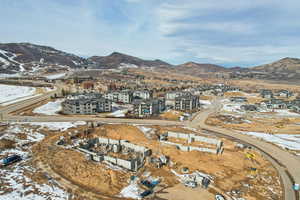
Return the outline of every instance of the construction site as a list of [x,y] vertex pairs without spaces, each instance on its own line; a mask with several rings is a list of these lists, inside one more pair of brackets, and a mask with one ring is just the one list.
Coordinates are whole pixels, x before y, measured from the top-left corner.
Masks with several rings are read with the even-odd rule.
[[[45,133],[45,138],[32,146],[33,157],[31,163],[53,177],[59,178],[59,183],[63,186],[70,189],[70,193],[81,198],[90,199],[141,198],[153,198],[158,197],[175,200],[177,195],[193,195],[189,198],[202,196],[208,199],[214,199],[215,194],[221,194],[227,197],[232,197],[250,199],[260,199],[265,198],[282,199],[280,179],[276,171],[268,161],[257,151],[223,138],[217,138],[204,132],[200,133],[179,127],[145,126],[97,124],[90,124],[75,128],[70,128],[64,131],[50,131],[44,128],[38,131]],[[189,150],[178,148],[178,145],[189,146]],[[167,140],[178,144],[176,145],[164,144]],[[171,188],[182,188],[175,191]],[[204,149],[194,149],[190,146]],[[272,190],[267,188],[272,186]]]

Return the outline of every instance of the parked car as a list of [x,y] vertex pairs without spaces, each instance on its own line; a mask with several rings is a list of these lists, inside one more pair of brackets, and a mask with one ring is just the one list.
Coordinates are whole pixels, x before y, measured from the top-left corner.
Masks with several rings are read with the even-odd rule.
[[1,161],[1,165],[3,166],[7,166],[8,165],[22,160],[22,157],[18,155],[14,154],[16,155],[9,156],[5,158]]
[[216,200],[226,200],[224,196],[220,194],[217,194],[215,197]]
[[145,190],[144,192],[139,195],[143,198],[153,193],[152,192],[151,190]]

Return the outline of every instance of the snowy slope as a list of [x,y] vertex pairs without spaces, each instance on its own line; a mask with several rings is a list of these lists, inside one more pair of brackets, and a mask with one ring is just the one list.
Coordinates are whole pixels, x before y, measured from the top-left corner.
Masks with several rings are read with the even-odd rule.
[[49,102],[46,104],[34,109],[33,112],[34,113],[48,115],[57,115],[57,111],[58,113],[62,108],[61,104],[63,100],[58,100],[54,102]]
[[60,73],[56,74],[45,76],[47,79],[52,80],[62,78],[67,74],[65,73]]
[[[31,158],[31,154],[30,151],[31,145],[24,146],[23,144],[29,144],[32,142],[37,142],[43,139],[44,135],[31,128],[24,127],[20,124],[10,124],[9,129],[4,132],[4,134],[0,136],[0,139],[6,138],[12,140],[16,142],[16,148],[10,149],[5,150],[0,152],[0,156],[16,154],[22,156],[23,160],[8,167],[0,168],[0,180],[1,184],[0,195],[0,200],[40,200],[44,199],[53,200],[63,200],[68,199],[69,194],[60,187],[54,180],[50,180],[45,184],[36,182],[31,179],[29,175],[34,175],[38,170],[28,164]],[[19,133],[27,135],[25,138],[18,136]]]
[[284,134],[273,134],[275,135],[263,133],[257,132],[241,132],[241,133],[255,137],[265,140],[265,141],[273,143],[283,148],[287,148],[291,150],[300,150],[300,135]]
[[0,84],[0,104],[6,102],[7,102],[21,98],[34,95],[36,90],[36,89],[32,87],[22,86],[4,85]]
[[25,124],[29,124],[33,126],[40,126],[42,128],[48,128],[50,130],[55,130],[53,131],[59,130],[64,131],[70,128],[76,127],[79,126],[84,125],[87,123],[83,121],[78,121],[76,122],[35,122],[23,123]]

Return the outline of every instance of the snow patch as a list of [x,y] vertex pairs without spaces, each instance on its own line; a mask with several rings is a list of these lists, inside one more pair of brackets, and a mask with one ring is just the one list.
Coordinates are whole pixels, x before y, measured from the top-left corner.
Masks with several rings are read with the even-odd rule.
[[241,132],[241,133],[265,140],[265,141],[273,143],[283,148],[286,148],[292,150],[300,150],[300,135],[284,134],[270,134],[258,132]]
[[3,103],[18,99],[19,98],[21,98],[31,96],[36,92],[36,89],[32,87],[22,86],[6,85],[0,84],[0,92],[1,90],[0,97],[0,104]]
[[125,117],[125,114],[129,111],[126,109],[122,110],[118,110],[114,112],[109,114],[108,116],[119,117]]
[[52,130],[56,131],[59,130],[64,131],[70,128],[76,127],[79,126],[84,125],[87,123],[83,121],[78,121],[76,122],[30,122],[26,123],[25,121],[25,125],[26,124],[30,123],[28,124],[35,126],[40,126],[42,128],[49,128],[47,129]]
[[200,104],[207,105],[211,105],[211,102],[208,100],[199,100]]
[[17,100],[15,100],[7,102],[1,104],[2,106],[6,106],[17,102],[25,100],[36,97],[40,96],[43,94],[39,94],[31,96],[15,99]]
[[[18,163],[13,164],[8,168],[0,168],[1,183],[3,184],[3,188],[1,185],[0,195],[0,199],[11,200],[28,200],[26,199],[35,200],[40,200],[44,199],[55,200],[64,200],[68,198],[68,193],[60,188],[55,181],[54,185],[52,180],[49,180],[50,185],[36,183],[27,176],[28,172],[33,175],[37,170],[27,165],[27,159],[30,159],[30,145],[26,151],[24,150],[27,148],[22,147],[24,143],[41,141],[44,137],[44,135],[35,131],[35,130],[25,127],[20,124],[10,124],[10,126],[0,138],[7,138],[12,139],[17,142],[16,148],[12,149],[8,149],[0,152],[0,156],[16,154],[20,155],[24,160]],[[17,136],[18,133],[23,133],[27,135],[26,139],[19,139]]]
[[64,101],[62,100],[57,100],[54,102],[49,102],[46,104],[34,109],[33,112],[34,113],[48,115],[57,115],[57,111],[58,113],[62,108],[61,103]]
[[279,109],[275,110],[276,114],[280,116],[287,116],[296,117],[300,117],[300,114],[292,112],[288,111],[290,110],[284,109]]
[[142,193],[142,191],[139,187],[136,182],[134,182],[132,183],[126,187],[121,190],[120,195],[122,197],[126,198],[139,199],[140,197],[140,195],[138,194]]
[[133,64],[123,63],[122,62],[119,66],[119,69],[132,68],[138,68],[138,66]]
[[50,80],[52,80],[62,78],[67,74],[65,73],[58,73],[60,74],[56,74],[45,76],[43,76]]

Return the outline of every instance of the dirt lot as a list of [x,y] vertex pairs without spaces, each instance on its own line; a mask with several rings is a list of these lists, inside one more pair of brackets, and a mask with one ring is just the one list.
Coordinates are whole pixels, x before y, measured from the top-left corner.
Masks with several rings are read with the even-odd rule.
[[300,119],[298,118],[283,118],[279,119],[269,118],[256,118],[249,116],[247,118],[234,116],[230,115],[211,115],[206,121],[207,124],[221,127],[226,128],[242,131],[263,132],[273,134],[278,134],[276,133],[285,134],[300,134],[300,126],[296,124],[300,124]]
[[165,112],[160,115],[161,120],[162,119],[171,120],[178,121],[180,118],[184,113],[179,111],[171,110],[166,112]]
[[[178,127],[167,127],[151,126],[152,129],[153,139],[148,139],[142,131],[136,126],[113,124],[115,125],[102,125],[88,131],[86,126],[75,128],[71,128],[63,132],[49,131],[46,129],[38,130],[46,136],[43,140],[34,144],[31,149],[33,155],[30,164],[38,169],[35,174],[27,174],[34,180],[41,183],[47,182],[49,175],[53,178],[71,194],[73,195],[72,199],[117,199],[116,195],[120,193],[121,189],[128,185],[128,181],[131,175],[139,175],[145,172],[151,173],[151,176],[157,177],[161,177],[163,185],[168,188],[157,194],[170,199],[181,199],[190,194],[193,196],[202,196],[208,199],[213,199],[214,191],[197,189],[192,191],[178,184],[178,179],[170,170],[172,169],[180,173],[182,168],[187,167],[191,173],[196,170],[212,175],[214,178],[214,184],[222,192],[228,192],[234,190],[242,191],[244,196],[248,196],[253,199],[263,199],[267,196],[272,196],[271,192],[263,187],[269,183],[276,194],[274,199],[281,199],[279,179],[275,171],[269,163],[257,152],[250,150],[246,150],[236,149],[235,144],[230,141],[224,139],[225,149],[223,155],[215,155],[207,153],[195,152],[184,152],[173,147],[161,145],[157,140],[157,136],[169,130],[187,133],[191,133],[192,131]],[[84,154],[73,149],[64,148],[55,144],[61,136],[68,137],[76,133],[79,138],[91,138],[100,136],[116,139],[124,139],[136,144],[142,145],[152,149],[154,155],[159,155],[163,154],[167,156],[171,159],[171,164],[158,169],[149,163],[137,173],[128,172],[124,170],[113,170],[105,164],[92,162]],[[248,151],[255,155],[255,160],[246,159],[245,155]],[[255,175],[249,168],[257,168]],[[173,197],[174,191],[178,192],[178,198]],[[19,138],[25,138],[26,135],[19,133]],[[6,146],[8,141],[4,141],[4,149]],[[182,191],[177,189],[182,188]]]
[[[174,147],[166,146],[162,145],[155,140],[150,140],[145,137],[143,133],[133,126],[123,125],[105,125],[95,129],[94,135],[104,136],[115,139],[124,139],[136,144],[142,145],[152,149],[154,154],[163,154],[169,157],[172,161],[173,165],[165,168],[165,173],[160,170],[148,167],[144,170],[150,170],[153,174],[157,174],[167,180],[166,184],[173,187],[176,183],[176,178],[169,173],[166,173],[171,168],[179,171],[184,167],[188,167],[191,172],[197,170],[215,176],[215,185],[223,191],[242,190],[251,199],[262,199],[268,195],[274,195],[277,199],[281,199],[280,192],[280,187],[278,175],[273,167],[258,153],[252,150],[238,150],[232,142],[224,139],[225,149],[224,153],[221,155],[215,155],[207,153],[195,152],[184,152],[179,150]],[[166,130],[178,131],[182,131],[182,128],[174,127],[167,127],[169,128],[160,127],[156,133],[158,134],[168,131]],[[266,185],[270,184],[271,182],[277,195],[275,195],[263,188]],[[255,156],[255,160],[246,159],[246,152],[250,152]],[[257,170],[253,176],[250,168],[256,168]],[[192,132],[188,130],[184,131],[188,133]],[[247,184],[251,184],[250,188]],[[165,178],[163,174],[167,175]]]
[[183,186],[183,184],[178,184],[173,187],[169,188],[168,188],[164,190],[160,193],[157,196],[164,199],[181,200],[187,200],[185,199],[192,200],[197,200],[201,199],[210,200],[215,200],[215,195],[214,195],[208,191],[199,187],[194,189]]

